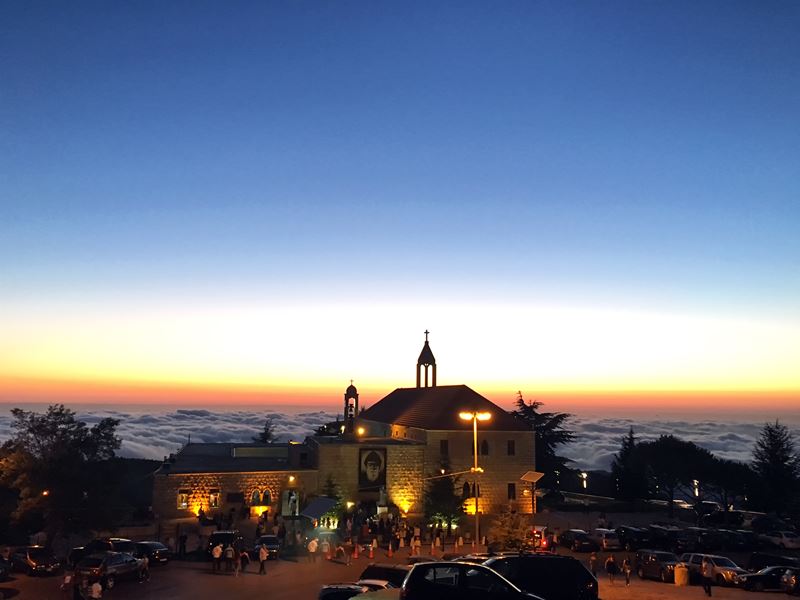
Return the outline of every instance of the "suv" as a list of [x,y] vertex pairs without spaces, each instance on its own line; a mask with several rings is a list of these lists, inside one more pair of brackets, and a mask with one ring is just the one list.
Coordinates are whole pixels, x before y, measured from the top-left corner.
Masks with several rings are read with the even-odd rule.
[[372,563],[366,567],[364,571],[360,574],[359,580],[383,580],[387,581],[395,587],[401,587],[406,577],[412,568],[410,565],[394,564]]
[[588,535],[584,530],[576,529],[570,529],[559,535],[559,544],[576,552],[586,551],[587,552],[599,550],[598,544],[591,540]]
[[26,573],[31,576],[39,574],[52,574],[58,571],[61,565],[51,552],[42,546],[28,546],[18,548],[10,555],[10,569]]
[[619,538],[620,543],[625,550],[630,552],[648,546],[650,539],[650,535],[648,531],[644,529],[625,525],[621,525],[616,528],[617,537]]
[[275,535],[269,534],[267,535],[263,535],[256,539],[254,546],[254,552],[255,560],[258,560],[258,554],[262,545],[264,545],[268,552],[267,559],[279,559],[280,543],[279,538]]
[[96,553],[83,558],[76,567],[76,577],[86,577],[89,581],[99,581],[104,589],[112,589],[118,580],[127,579],[135,579],[139,577],[142,566],[142,562],[127,553],[109,552]]
[[737,576],[747,574],[748,572],[734,563],[733,561],[726,557],[716,555],[693,553],[685,553],[680,557],[680,561],[688,566],[690,576],[696,579],[702,576],[702,562],[703,558],[708,558],[712,564],[715,584],[722,586],[735,584]]
[[521,590],[509,581],[491,569],[481,565],[456,562],[428,562],[414,565],[403,583],[400,595],[400,600],[427,600],[432,597],[441,600],[541,600],[540,598]]
[[640,579],[651,578],[658,579],[664,583],[674,581],[674,570],[678,560],[677,556],[673,553],[665,551],[647,549],[643,549],[636,552],[633,566],[637,574]]
[[135,542],[135,548],[133,552],[133,556],[140,559],[146,556],[151,566],[162,564],[166,564],[172,557],[172,552],[162,543],[154,541]]
[[108,551],[133,553],[135,550],[135,542],[125,538],[117,538],[111,537],[109,538],[97,538],[88,543],[84,547],[84,551],[86,555],[95,553]]
[[550,600],[598,600],[598,581],[576,558],[540,553],[542,554],[512,555],[489,558],[483,563],[510,581],[524,591],[542,596]]
[[622,547],[619,538],[614,530],[603,528],[598,528],[593,530],[589,537],[598,544],[601,550],[605,551],[612,550],[620,550]]

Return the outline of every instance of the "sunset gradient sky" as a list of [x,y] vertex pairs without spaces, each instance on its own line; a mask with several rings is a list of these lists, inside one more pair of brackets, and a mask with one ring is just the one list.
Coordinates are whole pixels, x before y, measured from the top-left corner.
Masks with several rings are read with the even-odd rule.
[[795,412],[800,404],[800,5],[795,2],[401,2],[189,2],[5,2],[0,10],[0,401],[184,404],[337,404],[351,377],[371,403],[395,387],[413,385],[416,357],[428,328],[442,383],[466,383],[496,401],[511,402],[517,390],[560,407],[641,411],[662,408],[703,410],[723,404]]

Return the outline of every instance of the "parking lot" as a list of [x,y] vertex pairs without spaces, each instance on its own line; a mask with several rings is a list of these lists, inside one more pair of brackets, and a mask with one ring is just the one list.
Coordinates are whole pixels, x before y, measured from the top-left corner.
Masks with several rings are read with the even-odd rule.
[[[370,560],[361,557],[349,566],[336,562],[323,560],[312,565],[302,559],[296,562],[289,560],[269,561],[267,576],[257,575],[257,566],[237,577],[227,573],[218,574],[211,571],[210,563],[176,561],[164,567],[153,568],[151,580],[145,583],[121,582],[113,589],[104,593],[103,598],[116,600],[184,598],[188,600],[217,600],[221,598],[287,600],[299,599],[315,600],[320,587],[325,583],[355,581]],[[630,588],[624,586],[624,579],[620,579],[612,586],[601,575],[600,580],[600,595],[603,600],[657,600],[701,598],[705,596],[700,586],[682,587],[651,581],[641,581],[633,576]],[[15,575],[14,579],[0,584],[2,599],[13,598],[19,600],[63,600],[60,590],[60,577],[30,578],[24,575]],[[715,598],[735,598],[743,600],[761,600],[770,595],[774,600],[775,594],[746,592],[738,589],[714,588]],[[389,559],[380,551],[374,561],[406,563],[408,557],[406,550]],[[585,554],[577,557],[585,560]]]

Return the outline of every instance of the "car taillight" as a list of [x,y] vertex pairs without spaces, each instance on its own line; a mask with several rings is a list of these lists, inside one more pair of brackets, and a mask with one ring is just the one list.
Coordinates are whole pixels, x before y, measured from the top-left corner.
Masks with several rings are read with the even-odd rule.
[[548,543],[546,539],[543,539],[541,542],[541,546],[546,548],[548,545]]

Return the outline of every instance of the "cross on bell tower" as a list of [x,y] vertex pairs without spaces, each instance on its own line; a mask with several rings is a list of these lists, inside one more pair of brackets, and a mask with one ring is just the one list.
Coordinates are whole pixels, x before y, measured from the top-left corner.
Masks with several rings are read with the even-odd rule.
[[[423,348],[418,359],[417,366],[416,387],[422,387],[422,374],[424,368],[424,387],[436,387],[436,363],[435,358],[429,345],[428,337],[429,331],[425,330],[425,340]],[[429,382],[429,368],[431,372],[430,385]]]

